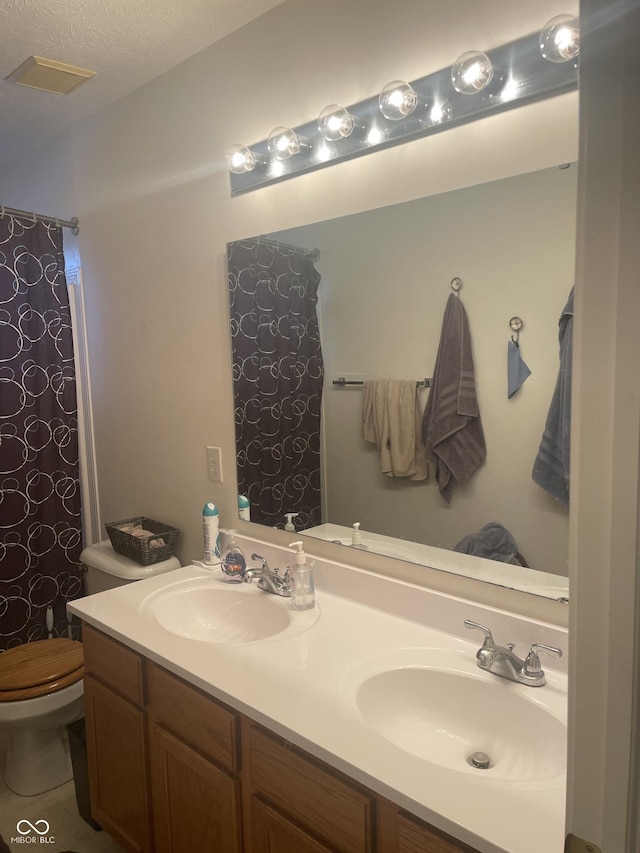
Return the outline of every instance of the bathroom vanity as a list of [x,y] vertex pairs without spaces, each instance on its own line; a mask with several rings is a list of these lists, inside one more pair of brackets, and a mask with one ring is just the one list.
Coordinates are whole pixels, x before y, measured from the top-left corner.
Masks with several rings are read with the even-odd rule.
[[[315,566],[318,607],[314,611],[292,612],[288,599],[263,593],[254,584],[226,585],[216,575],[194,566],[74,602],[69,608],[84,621],[85,703],[93,817],[129,851],[176,851],[203,849],[234,853],[524,853],[562,851],[564,832],[566,677],[562,661],[548,659],[546,686],[532,689],[480,671],[474,660],[480,637],[464,630],[465,617],[491,626],[497,641],[512,641],[523,654],[533,641],[567,649],[565,629],[536,622],[324,560]],[[273,565],[284,565],[284,549],[251,540],[246,551],[257,550]],[[490,754],[494,765],[482,771],[466,762],[469,746]]]
[[412,853],[426,850],[441,853],[470,853],[475,849],[442,833],[275,734],[102,633],[86,626],[84,632],[87,663],[85,694],[88,744],[91,758],[92,811],[95,818],[129,851],[179,851],[203,849],[233,853],[289,850],[298,853]]

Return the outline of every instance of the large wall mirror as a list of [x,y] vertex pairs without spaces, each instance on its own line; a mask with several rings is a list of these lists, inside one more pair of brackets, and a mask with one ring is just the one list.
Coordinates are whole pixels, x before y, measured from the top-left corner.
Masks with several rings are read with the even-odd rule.
[[[559,372],[559,321],[573,285],[577,174],[575,163],[559,166],[234,243],[228,246],[232,318],[240,490],[246,484],[252,521],[282,528],[288,522],[300,533],[471,576],[554,598],[567,598],[568,508],[532,481],[533,468]],[[381,471],[379,450],[363,437],[363,382],[387,378],[419,381],[432,376],[452,278],[463,282],[457,296],[464,304],[471,334],[477,391],[487,450],[486,460],[466,484],[456,487],[449,504],[442,498],[432,472],[426,481],[388,476]],[[463,540],[493,522],[506,529],[516,543],[518,558],[487,559],[452,550]],[[294,324],[297,350],[311,340],[303,355],[306,377],[295,377],[284,398],[273,377],[274,338],[291,338]],[[509,399],[507,377],[508,343],[518,335],[519,354],[532,373]],[[309,306],[296,301],[275,319],[271,311],[279,289],[292,286],[307,282]],[[246,296],[257,276],[271,286],[238,309],[237,292]],[[263,439],[253,443],[239,425],[246,416]],[[417,390],[421,410],[430,390]],[[509,324],[515,315],[523,322],[518,333]],[[282,366],[287,353],[280,351],[274,359]],[[316,345],[320,336],[324,375]],[[249,390],[237,380],[250,375]],[[288,471],[283,459],[287,454],[293,459]],[[247,483],[242,467],[252,471]],[[357,522],[361,535],[352,536]]]

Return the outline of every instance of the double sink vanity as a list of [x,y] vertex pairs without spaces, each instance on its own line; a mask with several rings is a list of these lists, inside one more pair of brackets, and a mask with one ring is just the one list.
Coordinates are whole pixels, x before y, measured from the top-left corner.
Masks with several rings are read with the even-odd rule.
[[[563,850],[566,771],[567,630],[331,561],[315,561],[316,608],[295,612],[288,598],[263,592],[256,584],[224,584],[220,573],[192,566],[72,602],[68,608],[82,620],[85,651],[85,703],[93,817],[129,851],[217,850],[226,853],[537,853]],[[239,536],[244,553],[258,552],[273,566],[284,566],[292,559],[288,549]],[[532,645],[540,643],[544,676]],[[495,674],[508,663],[509,678]]]

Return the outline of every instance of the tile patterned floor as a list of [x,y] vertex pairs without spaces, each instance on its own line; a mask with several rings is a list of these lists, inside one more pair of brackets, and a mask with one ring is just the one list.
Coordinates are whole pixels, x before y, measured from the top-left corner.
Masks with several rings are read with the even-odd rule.
[[[19,797],[7,788],[0,773],[0,834],[12,853],[36,848],[36,844],[11,843],[11,839],[18,837],[17,824],[25,819],[35,825],[39,821],[46,820],[50,826],[48,838],[54,839],[44,847],[38,842],[37,849],[57,853],[64,851],[74,851],[74,853],[123,853],[123,848],[114,841],[105,831],[96,831],[80,817],[77,807],[73,780],[47,793],[34,797]],[[4,749],[0,743],[0,768],[4,763]]]

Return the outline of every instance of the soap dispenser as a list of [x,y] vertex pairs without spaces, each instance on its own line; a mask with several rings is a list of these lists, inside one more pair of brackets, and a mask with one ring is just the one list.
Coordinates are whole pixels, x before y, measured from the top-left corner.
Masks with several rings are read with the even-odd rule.
[[364,550],[369,550],[368,546],[362,543],[362,536],[360,530],[360,523],[358,522],[353,524],[352,542],[352,546]]
[[286,521],[284,529],[288,532],[295,532],[295,527],[293,523],[292,519],[298,516],[298,513],[286,513],[285,516]]
[[291,586],[291,600],[292,608],[296,610],[305,610],[312,609],[315,605],[315,594],[312,567],[313,563],[307,565],[302,541],[298,541],[289,544],[289,547],[297,549],[295,556],[295,564],[288,568]]
[[225,581],[233,583],[237,583],[242,582],[244,572],[246,569],[246,561],[243,553],[235,541],[236,530],[232,529],[227,531],[228,537],[228,543],[225,550],[221,565],[222,574]]

